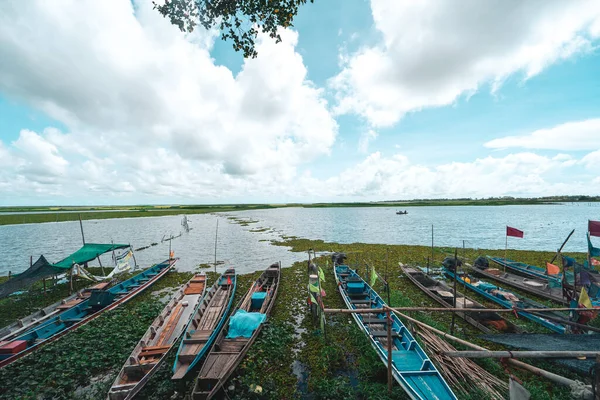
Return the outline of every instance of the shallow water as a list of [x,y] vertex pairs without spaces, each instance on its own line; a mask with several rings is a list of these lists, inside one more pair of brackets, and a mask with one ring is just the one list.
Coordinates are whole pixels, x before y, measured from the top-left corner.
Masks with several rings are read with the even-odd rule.
[[[217,259],[224,261],[217,271],[233,266],[241,273],[264,269],[273,262],[280,261],[284,267],[305,258],[306,254],[289,252],[287,248],[272,245],[268,242],[286,235],[343,243],[363,242],[367,243],[431,245],[431,230],[434,225],[434,246],[463,247],[477,248],[500,249],[505,247],[505,226],[509,225],[525,231],[525,238],[508,238],[508,248],[555,251],[573,228],[577,230],[565,247],[564,251],[586,252],[585,234],[588,219],[600,220],[600,206],[576,203],[551,205],[407,207],[408,215],[395,215],[396,209],[391,207],[323,208],[288,208],[242,211],[223,214],[198,214],[188,216],[191,231],[173,240],[172,248],[179,260],[177,268],[183,271],[193,271],[202,263],[214,263],[216,223],[219,219]],[[81,247],[82,239],[78,221],[0,226],[0,275],[20,272],[28,268],[30,254],[34,261],[43,253],[50,262],[56,262]],[[162,239],[181,234],[181,216],[88,220],[83,223],[86,242],[92,243],[130,243],[135,249],[157,243],[156,245],[135,253],[138,264],[146,266],[167,259],[169,251],[169,242]],[[236,223],[226,216],[259,221],[246,226]],[[264,232],[250,232],[259,228],[270,228]],[[105,264],[110,260],[110,256],[104,256]],[[598,238],[593,239],[599,247]]]
[[[547,205],[477,206],[404,207],[408,215],[396,215],[397,208],[384,207],[330,208],[287,208],[264,210],[252,210],[234,213],[259,220],[259,226],[272,227],[288,235],[339,243],[405,244],[431,246],[433,224],[434,230],[434,246],[462,247],[464,242],[467,248],[501,249],[505,247],[505,233],[507,225],[524,231],[524,238],[508,237],[508,248],[553,251],[559,247],[572,229],[576,230],[563,251],[585,252],[587,248],[585,235],[588,219],[600,221],[600,206],[594,203],[567,203]],[[592,240],[600,247],[600,238]]]
[[[255,233],[249,231],[255,228],[256,224],[242,226],[225,217],[211,214],[188,215],[188,223],[192,229],[186,233],[181,225],[182,216],[174,216],[88,220],[83,222],[85,240],[89,243],[113,243],[131,244],[136,249],[156,243],[156,245],[134,253],[138,264],[146,266],[165,260],[169,253],[169,241],[164,239],[183,233],[180,237],[173,239],[171,245],[176,257],[180,258],[176,268],[181,271],[195,271],[200,263],[214,263],[215,251],[215,235],[217,220],[219,220],[217,243],[217,259],[225,262],[216,268],[220,272],[233,265],[240,274],[264,269],[274,262],[281,261],[284,267],[305,258],[305,254],[289,252],[287,248],[271,245],[268,240],[281,238],[278,233]],[[57,262],[82,246],[81,230],[78,221],[0,226],[0,275],[5,275],[10,271],[17,273],[27,269],[32,255],[34,263],[42,253],[51,262]],[[101,260],[105,266],[110,264],[110,255],[104,255]],[[91,261],[90,266],[98,264]]]

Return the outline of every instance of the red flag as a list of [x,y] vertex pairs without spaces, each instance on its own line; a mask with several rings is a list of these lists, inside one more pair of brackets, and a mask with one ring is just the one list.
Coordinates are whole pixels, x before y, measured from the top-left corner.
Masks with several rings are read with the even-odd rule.
[[600,221],[596,221],[588,220],[588,229],[590,236],[600,236]]
[[524,234],[524,232],[518,229],[511,227],[507,226],[506,231],[506,235],[516,237],[523,238]]

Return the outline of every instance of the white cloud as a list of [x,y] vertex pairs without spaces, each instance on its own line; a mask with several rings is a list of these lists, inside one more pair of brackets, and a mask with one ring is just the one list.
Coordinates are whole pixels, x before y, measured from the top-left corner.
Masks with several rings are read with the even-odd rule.
[[343,70],[329,82],[337,92],[337,113],[355,113],[365,118],[375,127],[394,125],[405,113],[429,107],[444,106],[454,103],[460,95],[471,95],[486,84],[491,84],[494,92],[509,75],[521,72],[526,79],[534,76],[552,63],[592,49],[594,40],[600,36],[600,2],[593,0],[568,1],[558,0],[523,1],[519,0],[461,1],[409,0],[371,0],[371,6],[375,26],[382,36],[382,42],[374,47],[364,47],[352,55],[341,55]]
[[521,196],[530,196],[553,195],[561,193],[590,193],[595,191],[588,181],[571,180],[566,184],[553,178],[557,172],[568,172],[573,166],[572,160],[561,157],[546,157],[531,153],[523,153],[511,154],[504,157],[491,157],[479,158],[471,162],[454,162],[431,167],[412,163],[404,156],[399,154],[386,158],[377,152],[370,155],[362,162],[323,183],[322,190],[333,189],[332,193],[343,188],[343,193],[355,198],[361,198],[370,200],[387,199],[438,198],[482,197],[510,195]]
[[505,148],[518,147],[532,149],[578,150],[589,150],[600,147],[600,118],[580,121],[564,123],[551,128],[537,130],[527,135],[519,136],[508,136],[495,139],[484,144],[489,148]]
[[363,153],[367,153],[368,152],[369,144],[373,141],[378,137],[378,133],[374,130],[373,129],[369,129],[361,134],[358,145],[358,150]]
[[581,159],[581,163],[586,166],[586,168],[590,170],[594,170],[600,173],[600,149],[595,151],[591,152],[586,155]]
[[[139,168],[149,171],[152,164],[169,169],[173,158],[180,157],[188,168],[194,168],[193,162],[206,163],[223,174],[250,175],[276,169],[289,174],[299,165],[329,152],[337,133],[337,124],[329,113],[322,91],[307,80],[307,71],[301,56],[294,50],[298,37],[295,31],[282,31],[283,43],[276,45],[273,40],[261,36],[258,41],[259,58],[245,61],[241,71],[236,77],[225,67],[216,65],[209,52],[216,33],[202,31],[186,36],[153,9],[151,1],[139,1],[133,6],[129,0],[85,1],[58,0],[51,4],[43,0],[1,2],[0,10],[0,92],[25,101],[65,124],[71,130],[67,134],[48,132],[46,140],[73,157],[82,157],[90,161],[81,163],[94,177],[107,168],[99,160],[111,159],[123,162],[113,172]],[[156,155],[156,149],[164,149],[163,158],[148,160],[148,155]],[[184,175],[174,174],[173,179],[183,179]]]
[[27,175],[31,179],[43,183],[54,183],[58,176],[65,175],[69,163],[59,153],[57,147],[38,134],[29,130],[22,130],[18,139],[13,144],[22,156],[23,161],[16,167],[18,171]]

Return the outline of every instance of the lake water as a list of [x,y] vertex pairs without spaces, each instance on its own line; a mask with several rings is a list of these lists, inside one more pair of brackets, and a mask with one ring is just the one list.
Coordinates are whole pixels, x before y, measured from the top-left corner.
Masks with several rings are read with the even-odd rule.
[[[225,266],[234,266],[241,273],[264,269],[272,262],[281,261],[283,266],[306,258],[306,254],[289,252],[287,248],[271,245],[268,241],[286,235],[343,243],[363,242],[370,243],[431,245],[431,227],[434,226],[434,246],[462,247],[463,243],[469,248],[502,249],[505,245],[505,225],[524,230],[524,239],[509,237],[508,248],[555,251],[573,228],[575,232],[565,247],[564,251],[586,252],[587,219],[600,220],[600,206],[574,203],[553,205],[509,206],[407,207],[408,215],[395,215],[396,208],[379,207],[337,208],[288,208],[244,211],[221,214],[201,214],[188,216],[191,231],[172,241],[172,247],[179,260],[178,270],[195,270],[200,263],[212,263],[214,259],[214,242],[217,217],[219,221],[217,259],[225,261]],[[33,255],[34,262],[41,253],[51,262],[58,261],[79,248],[82,243],[79,222],[65,222],[0,226],[0,275],[5,275],[10,270],[15,273],[25,270],[29,264],[29,256]],[[136,253],[138,264],[147,265],[167,259],[170,243],[161,239],[180,233],[182,216],[130,218],[84,221],[85,238],[88,243],[129,243],[135,248],[157,243],[157,245]],[[242,226],[226,218],[228,216],[258,220],[254,225]],[[267,232],[249,232],[260,227],[271,229]]]

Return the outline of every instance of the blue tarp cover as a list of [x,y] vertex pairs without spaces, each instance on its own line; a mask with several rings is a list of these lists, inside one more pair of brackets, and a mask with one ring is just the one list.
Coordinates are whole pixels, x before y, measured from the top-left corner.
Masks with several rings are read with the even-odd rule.
[[234,315],[230,317],[229,330],[226,338],[231,339],[237,338],[239,337],[250,338],[255,329],[259,327],[262,322],[266,319],[266,314],[255,312],[248,313],[246,310],[238,310]]
[[488,291],[493,290],[497,288],[497,286],[490,284],[486,282],[478,282],[480,283],[476,286],[479,288],[483,290]]

